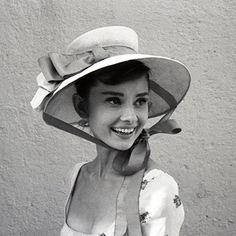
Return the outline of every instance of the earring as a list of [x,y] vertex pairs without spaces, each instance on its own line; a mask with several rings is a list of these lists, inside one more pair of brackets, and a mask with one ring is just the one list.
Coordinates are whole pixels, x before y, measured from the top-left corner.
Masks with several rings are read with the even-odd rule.
[[79,122],[78,120],[78,125],[84,128],[87,127],[89,127],[89,124],[87,119],[82,118]]

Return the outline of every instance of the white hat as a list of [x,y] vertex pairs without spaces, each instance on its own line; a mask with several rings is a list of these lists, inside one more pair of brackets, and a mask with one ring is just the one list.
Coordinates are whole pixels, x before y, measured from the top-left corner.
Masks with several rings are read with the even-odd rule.
[[135,60],[142,62],[150,69],[150,100],[152,105],[149,111],[149,118],[155,117],[166,113],[176,107],[182,100],[189,88],[190,82],[190,75],[186,67],[178,61],[169,58],[158,56],[142,54],[138,54],[138,37],[135,31],[127,27],[119,26],[111,26],[96,29],[88,32],[76,38],[67,48],[67,54],[50,53],[46,56],[39,59],[39,63],[42,71],[37,78],[39,88],[35,96],[31,102],[32,107],[37,110],[41,110],[67,123],[74,123],[78,122],[80,118],[74,108],[72,100],[72,95],[76,92],[74,83],[89,74],[100,69],[128,61]]

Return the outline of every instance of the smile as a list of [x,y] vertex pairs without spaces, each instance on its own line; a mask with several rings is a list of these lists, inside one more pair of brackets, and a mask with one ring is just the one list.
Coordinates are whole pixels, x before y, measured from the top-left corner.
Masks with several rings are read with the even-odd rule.
[[114,130],[113,131],[119,134],[128,135],[132,134],[134,132],[135,128],[114,128],[116,127],[110,129]]

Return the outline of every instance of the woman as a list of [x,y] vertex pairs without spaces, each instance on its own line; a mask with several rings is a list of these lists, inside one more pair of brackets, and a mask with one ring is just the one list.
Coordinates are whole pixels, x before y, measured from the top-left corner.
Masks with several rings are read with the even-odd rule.
[[[151,135],[158,133],[176,133],[180,131],[176,123],[168,119],[176,107],[181,101],[189,88],[190,76],[187,70],[181,63],[167,58],[138,54],[138,36],[130,27],[112,26],[93,30],[75,39],[68,47],[66,55],[53,53],[39,59],[39,63],[42,71],[37,80],[40,87],[31,103],[34,109],[43,110],[43,119],[49,124],[86,139],[96,144],[97,156],[90,162],[77,164],[73,171],[71,181],[71,189],[65,209],[65,222],[61,232],[61,236],[77,235],[138,236],[178,236],[183,221],[184,211],[179,197],[177,184],[171,176],[158,169],[156,164],[150,157],[150,152],[147,139]],[[144,128],[148,118],[156,117],[165,114],[163,118],[156,124],[149,128]]]

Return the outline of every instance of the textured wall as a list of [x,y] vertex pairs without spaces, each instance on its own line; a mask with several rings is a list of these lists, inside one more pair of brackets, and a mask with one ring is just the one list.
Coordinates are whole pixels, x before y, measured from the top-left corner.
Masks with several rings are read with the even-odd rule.
[[65,176],[74,163],[84,160],[90,160],[95,154],[90,144],[71,135],[47,126],[43,122],[39,114],[31,110],[29,103],[36,90],[35,78],[38,73],[37,58],[50,51],[62,51],[71,40],[82,33],[94,28],[107,25],[123,25],[133,27],[140,34],[140,47],[142,52],[170,57],[181,60],[188,66],[192,74],[192,83],[191,88],[185,100],[179,107],[174,116],[183,127],[183,132],[176,136],[161,135],[150,140],[154,157],[162,169],[169,172],[179,183],[187,217],[182,230],[182,235],[232,236],[236,234],[235,224],[236,190],[235,182],[236,128],[235,124],[236,106],[235,98],[236,86],[235,70],[236,38],[236,5],[234,0],[159,0],[155,1],[95,0],[1,0],[0,5],[0,59],[1,63],[0,110],[0,158],[0,200],[0,236],[17,235],[31,236],[36,235],[58,235],[63,221],[63,208],[66,197]]

